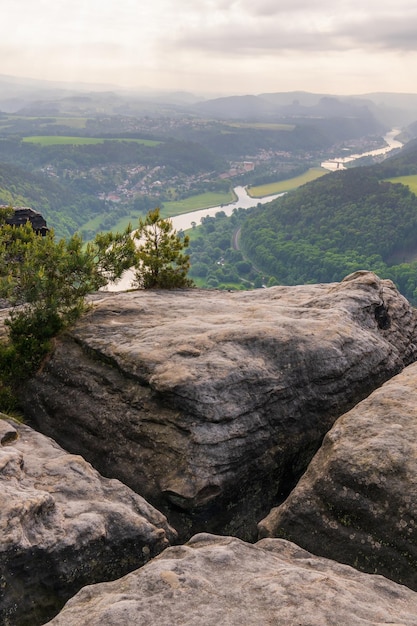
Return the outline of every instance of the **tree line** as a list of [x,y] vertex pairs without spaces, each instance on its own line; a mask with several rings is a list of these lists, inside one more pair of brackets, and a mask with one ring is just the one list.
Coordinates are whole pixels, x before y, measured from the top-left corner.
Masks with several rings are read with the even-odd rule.
[[262,278],[253,266],[234,245],[240,227],[252,210],[234,209],[231,216],[227,217],[224,211],[218,211],[214,217],[208,216],[202,218],[199,226],[195,225],[190,235],[190,245],[189,249],[191,266],[190,273],[200,287],[222,289],[247,289],[262,286]]
[[339,281],[348,274],[359,269],[373,270],[382,277],[393,279],[410,302],[417,302],[417,263],[412,260],[417,252],[417,197],[405,186],[378,180],[375,168],[356,168],[330,174],[257,209],[243,224],[241,234],[242,248],[251,261],[281,284],[298,284]]
[[189,256],[183,252],[189,242],[187,237],[182,237],[173,230],[171,221],[161,218],[158,208],[149,212],[145,219],[140,218],[137,230],[133,231],[131,225],[122,233],[99,233],[92,242],[85,244],[78,233],[67,239],[57,240],[52,229],[44,236],[35,232],[30,222],[18,227],[6,223],[14,209],[0,209],[0,296],[7,307],[8,315],[6,321],[7,339],[0,342],[0,411],[4,412],[16,405],[16,390],[25,378],[31,375],[51,348],[51,340],[77,319],[88,307],[86,296],[109,283],[118,280],[126,269],[134,267],[136,286],[146,289],[158,288],[163,289],[191,287],[194,283],[188,278]]
[[[133,141],[109,140],[99,144],[83,145],[42,145],[22,141],[19,137],[0,138],[0,203],[8,203],[28,205],[44,214],[49,223],[53,223],[56,231],[63,237],[69,237],[91,219],[100,214],[106,214],[111,228],[122,217],[134,209],[133,200],[123,202],[120,206],[100,199],[99,195],[116,189],[126,178],[126,168],[141,165],[148,167],[164,167],[165,176],[182,178],[208,172],[219,172],[227,167],[224,160],[212,154],[208,149],[193,142],[167,139],[154,146],[149,146]],[[53,164],[53,171],[48,175],[44,172]]]

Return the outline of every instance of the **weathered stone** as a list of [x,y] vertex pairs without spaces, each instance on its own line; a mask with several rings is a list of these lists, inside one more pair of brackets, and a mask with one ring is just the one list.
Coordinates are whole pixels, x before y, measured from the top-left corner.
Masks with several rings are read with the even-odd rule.
[[413,364],[339,419],[325,438],[321,448],[311,463],[307,471],[285,503],[273,510],[259,525],[261,536],[284,536],[313,552],[352,565],[366,572],[378,573],[417,590],[417,364]]
[[401,626],[416,626],[417,594],[382,577],[360,573],[352,568],[321,558],[314,557],[294,544],[278,539],[263,540],[255,545],[246,544],[238,539],[201,534],[196,536],[185,546],[170,548],[139,570],[117,581],[86,587],[70,600],[59,615],[50,622],[50,626],[85,626],[88,615],[88,626],[130,626],[134,624],[152,626],[188,625],[193,626],[235,626],[239,624],[254,626],[270,624],[277,626],[379,626],[386,624]]
[[5,320],[9,317],[10,309],[5,301],[0,301],[0,341],[4,341],[7,340],[8,330],[5,324]]
[[370,272],[359,272],[336,284],[282,287],[246,292],[227,293],[219,291],[143,291],[103,295],[89,314],[59,341],[51,359],[22,392],[28,413],[40,429],[72,452],[80,453],[105,475],[117,477],[166,513],[184,540],[199,530],[234,535],[247,539],[256,538],[256,524],[291,487],[305,469],[335,419],[416,358],[416,313],[389,281],[383,281]]
[[[15,226],[21,226],[29,222],[30,222],[33,228],[38,234],[45,235],[48,231],[47,224],[41,213],[38,212],[29,207],[14,207],[14,213],[10,217],[6,219],[6,223]],[[8,208],[6,205],[2,205],[0,208]]]
[[66,600],[86,584],[117,578],[140,566],[162,550],[175,538],[175,531],[169,527],[164,516],[153,508],[141,497],[119,482],[101,477],[93,468],[80,457],[68,454],[48,438],[23,425],[0,419],[0,537],[0,623],[4,626],[33,626],[43,623],[57,613]]

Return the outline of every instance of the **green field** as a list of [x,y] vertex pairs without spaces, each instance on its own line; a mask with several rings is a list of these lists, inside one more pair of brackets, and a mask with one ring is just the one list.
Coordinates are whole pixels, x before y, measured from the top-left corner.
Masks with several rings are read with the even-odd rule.
[[409,187],[412,192],[417,195],[417,175],[406,175],[408,176],[403,176],[391,178],[387,179],[388,182],[395,183],[400,183],[404,185]]
[[319,167],[311,168],[303,174],[292,178],[277,182],[249,188],[247,189],[248,195],[254,198],[259,198],[289,191],[314,180],[328,173],[328,171]]
[[[232,190],[228,193],[219,193],[209,192],[192,196],[181,201],[165,202],[161,212],[161,216],[166,218],[202,209],[206,209],[235,201],[236,197]],[[136,214],[132,211],[130,215],[122,217],[111,229],[114,232],[121,232],[127,227],[129,223],[136,227],[140,217],[144,217],[144,214],[139,212]],[[79,230],[97,230],[100,224],[107,214],[99,214],[81,226]]]
[[183,200],[167,202],[165,202],[161,213],[164,217],[170,217],[194,211],[228,204],[236,200],[236,197],[232,191],[226,193],[208,192],[192,196]]
[[91,145],[100,144],[109,141],[125,141],[134,142],[153,147],[163,142],[145,139],[119,138],[109,139],[88,137],[56,136],[48,136],[29,136],[22,139],[23,142],[40,144],[44,146],[59,145]]

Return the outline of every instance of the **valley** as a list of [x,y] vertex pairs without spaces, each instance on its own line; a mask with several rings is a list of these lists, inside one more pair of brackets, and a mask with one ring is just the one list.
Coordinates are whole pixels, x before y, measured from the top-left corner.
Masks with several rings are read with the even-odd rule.
[[[397,113],[352,99],[278,94],[152,105],[103,94],[21,102],[19,110],[0,113],[0,203],[38,208],[58,237],[40,237],[30,224],[18,231],[10,221],[3,228],[0,318],[0,479],[3,493],[0,575],[0,622],[6,626],[82,626],[90,624],[244,624],[279,623],[321,626],[392,623],[414,626],[417,609],[415,469],[417,286],[417,124],[400,123]],[[188,248],[183,269],[194,283],[139,283],[143,289],[130,289],[129,274],[114,289],[99,288],[137,261],[143,274],[147,257],[136,254],[129,230],[120,241],[110,232],[144,216],[158,204],[179,232],[173,245],[154,238],[156,254]],[[401,126],[401,149],[387,132]],[[99,230],[101,245],[84,245]],[[174,273],[176,257],[170,257],[167,266]]]
[[[132,100],[98,94],[77,98],[63,98],[58,102],[29,102],[19,110],[2,113],[0,96],[0,165],[17,167],[20,171],[8,185],[0,184],[0,202],[26,204],[42,212],[60,236],[66,237],[78,230],[88,241],[99,231],[122,228],[157,205],[167,217],[186,211],[229,203],[232,199],[232,188],[241,185],[255,188],[253,195],[268,195],[281,191],[263,192],[262,186],[301,176],[300,185],[308,179],[307,173],[315,170],[321,162],[343,151],[349,153],[374,149],[383,145],[384,124],[353,102],[345,105],[341,113],[337,99],[319,100],[308,106],[268,105],[268,113],[250,112],[254,101],[239,99],[242,106],[234,108],[235,117],[231,117],[229,99],[211,103],[216,109],[209,112],[209,103],[190,104],[165,102],[164,112],[157,102],[145,102],[134,110]],[[36,184],[40,191],[31,191],[23,183],[26,173],[38,177]],[[56,196],[66,199],[60,203]]]
[[[329,269],[314,273],[317,263],[302,257],[314,236],[314,217],[307,239],[296,243],[291,232],[286,232],[287,241],[276,250],[276,234],[264,229],[260,242],[249,228],[260,219],[259,208],[280,195],[301,188],[302,203],[306,206],[317,201],[309,198],[322,178],[327,180],[329,171],[339,172],[360,165],[365,167],[387,157],[415,135],[413,124],[400,130],[389,130],[386,125],[387,108],[379,111],[371,102],[325,97],[318,97],[292,104],[268,97],[269,104],[266,111],[255,110],[260,101],[252,98],[223,99],[200,103],[167,103],[164,111],[154,103],[147,102],[145,109],[133,111],[131,101],[122,111],[121,99],[102,99],[97,95],[77,100],[64,98],[46,113],[46,104],[34,103],[17,111],[0,114],[0,203],[30,206],[41,212],[59,237],[67,238],[76,231],[88,242],[99,232],[121,231],[158,205],[162,216],[173,218],[174,227],[180,231],[190,230],[191,275],[198,286],[225,289],[244,289],[284,283],[293,284],[301,281],[342,279],[344,272],[362,268],[386,272],[380,256],[350,255],[350,262],[337,261],[337,246],[331,243],[332,237],[321,236],[327,247],[317,255]],[[413,270],[408,267],[384,275],[392,277],[409,298],[414,299]],[[387,259],[400,265],[414,260],[415,253],[412,243],[389,252]],[[383,180],[404,183],[403,175],[413,176],[417,169],[409,163],[402,168],[385,176]],[[291,248],[301,260],[301,271],[296,270],[292,256],[284,260],[285,272],[276,259]],[[331,197],[331,179],[318,187]],[[388,121],[399,124],[404,118],[398,112]],[[321,230],[333,219],[321,216]],[[269,249],[267,262],[259,251]],[[117,288],[130,284],[127,276]],[[112,106],[118,101],[118,111]]]

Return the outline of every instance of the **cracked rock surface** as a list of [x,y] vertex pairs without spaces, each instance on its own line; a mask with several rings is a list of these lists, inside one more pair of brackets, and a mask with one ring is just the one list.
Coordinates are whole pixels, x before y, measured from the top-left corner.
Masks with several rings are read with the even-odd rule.
[[335,420],[416,358],[416,312],[390,282],[368,272],[357,272],[340,283],[286,287],[234,293],[201,290],[143,291],[98,295],[92,310],[58,341],[54,354],[22,391],[26,411],[38,428],[72,452],[80,454],[105,475],[118,478],[164,512],[183,540],[202,530],[253,540],[256,536],[256,523],[289,492],[305,469]]
[[57,613],[66,600],[86,584],[117,578],[139,567],[166,547],[175,539],[176,533],[168,524],[165,517],[138,495],[118,481],[104,478],[79,456],[66,453],[55,442],[24,425],[13,422],[2,416],[0,424],[0,623],[4,626],[33,626],[43,623]]
[[281,506],[272,510],[259,526],[261,536],[278,536],[288,538],[314,553],[347,563],[367,572],[378,573],[417,590],[417,364],[413,363],[339,419],[324,439],[323,444],[295,489]]
[[255,626],[270,624],[276,626],[379,626],[386,624],[401,626],[416,626],[417,594],[384,578],[361,573],[350,567],[314,556],[285,540],[265,539],[252,546],[236,538],[199,534],[183,546],[169,548],[142,568],[117,581],[86,587],[70,600],[59,615],[50,622],[48,626],[85,626],[87,617],[89,626],[130,626],[134,624],[150,626],[236,626],[240,624]]

